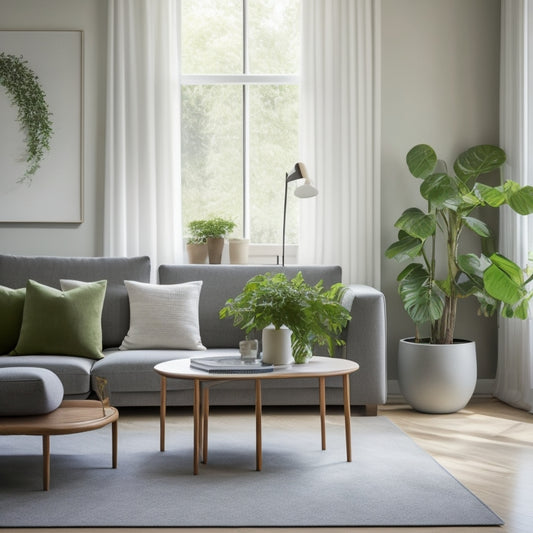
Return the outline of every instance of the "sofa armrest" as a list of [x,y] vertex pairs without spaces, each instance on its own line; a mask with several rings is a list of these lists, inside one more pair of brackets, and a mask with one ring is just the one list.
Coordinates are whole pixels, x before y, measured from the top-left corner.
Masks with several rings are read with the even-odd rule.
[[367,406],[367,411],[375,411],[377,405],[386,403],[387,394],[386,359],[386,306],[384,294],[370,286],[362,285],[348,285],[348,289],[344,296],[343,303],[350,311],[352,317],[346,328],[343,336],[346,343],[344,349],[346,358],[357,362],[360,366],[359,370],[351,376],[351,402],[354,406],[363,404]]

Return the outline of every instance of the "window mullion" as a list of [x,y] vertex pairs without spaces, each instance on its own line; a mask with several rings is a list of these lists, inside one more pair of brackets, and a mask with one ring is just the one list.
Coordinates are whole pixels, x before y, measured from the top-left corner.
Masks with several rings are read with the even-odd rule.
[[249,112],[249,89],[247,85],[243,85],[243,238],[249,238],[250,233],[250,158]]
[[[250,144],[249,127],[249,92],[247,84],[244,82],[242,87],[243,93],[243,238],[249,238],[250,234],[250,158],[249,148]],[[248,52],[248,33],[247,0],[243,0],[243,73],[245,76],[249,73]]]

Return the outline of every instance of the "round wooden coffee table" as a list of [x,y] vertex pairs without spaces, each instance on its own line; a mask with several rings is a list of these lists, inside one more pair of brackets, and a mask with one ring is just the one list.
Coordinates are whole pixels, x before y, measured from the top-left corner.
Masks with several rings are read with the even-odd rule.
[[274,372],[262,373],[233,373],[229,374],[211,373],[190,367],[190,359],[173,360],[161,363],[154,367],[155,371],[161,375],[160,434],[160,450],[165,451],[166,390],[166,378],[194,380],[193,412],[194,430],[193,472],[198,475],[200,450],[202,448],[202,462],[207,463],[207,437],[209,406],[209,387],[201,385],[223,381],[238,380],[255,380],[256,448],[256,470],[262,470],[262,425],[261,421],[262,413],[261,384],[262,380],[275,379],[318,378],[322,445],[322,449],[326,450],[325,421],[326,406],[325,401],[325,378],[335,376],[343,376],[343,396],[347,461],[351,462],[351,425],[349,375],[359,369],[359,365],[353,361],[339,358],[313,356],[307,364],[296,364],[274,368]]
[[103,405],[102,401],[92,400],[65,400],[57,409],[47,414],[35,416],[5,417],[0,417],[0,435],[41,435],[43,443],[43,490],[49,490],[50,478],[50,435],[61,435],[79,433],[98,429],[108,424],[112,423],[112,467],[117,468],[117,437],[118,432],[117,423],[120,414],[116,408]]

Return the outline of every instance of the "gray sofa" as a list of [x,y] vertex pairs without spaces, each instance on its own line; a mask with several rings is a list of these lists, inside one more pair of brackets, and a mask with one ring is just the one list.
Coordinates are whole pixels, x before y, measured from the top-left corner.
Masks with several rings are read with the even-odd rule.
[[[291,278],[300,270],[309,284],[323,279],[325,287],[341,280],[341,268],[336,266],[177,265],[160,265],[157,272],[159,284],[166,285],[202,280],[199,305],[199,320],[201,340],[206,350],[143,349],[123,350],[117,349],[128,332],[130,321],[130,307],[124,280],[150,283],[151,266],[149,257],[117,258],[79,258],[0,255],[0,286],[16,289],[25,286],[28,279],[59,289],[61,279],[87,281],[108,280],[102,315],[102,340],[105,357],[97,360],[80,357],[54,354],[0,355],[0,367],[35,366],[49,369],[58,375],[65,389],[65,399],[86,398],[93,394],[96,375],[108,379],[112,403],[117,406],[141,406],[158,405],[160,400],[160,377],[152,368],[159,362],[178,358],[210,356],[216,354],[238,354],[238,343],[243,337],[243,332],[232,325],[231,319],[219,320],[218,312],[228,298],[236,296],[250,278],[259,273],[283,271]],[[351,404],[366,406],[368,414],[375,414],[378,405],[386,402],[386,338],[385,301],[382,293],[365,285],[351,285],[344,304],[351,308],[352,319],[343,333],[346,344],[336,356],[357,360],[361,369],[351,376]],[[263,405],[301,405],[318,403],[317,386],[313,379],[296,380],[266,380],[263,390]],[[211,405],[254,405],[253,381],[224,383],[211,389],[210,399]],[[167,405],[192,405],[191,382],[179,380],[168,380]],[[328,404],[343,404],[341,379],[331,378],[327,380],[326,396]]]

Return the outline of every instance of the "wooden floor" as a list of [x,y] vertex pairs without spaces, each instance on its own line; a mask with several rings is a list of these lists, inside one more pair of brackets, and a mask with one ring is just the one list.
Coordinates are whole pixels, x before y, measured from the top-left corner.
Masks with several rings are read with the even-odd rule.
[[[481,531],[485,533],[533,533],[533,415],[510,407],[494,399],[475,399],[466,408],[455,414],[447,415],[428,415],[415,412],[406,406],[393,404],[380,408],[379,414],[388,417],[401,428],[461,482],[484,502],[505,521],[505,526],[480,528],[467,527],[451,528],[358,528],[351,531],[373,533],[378,532],[455,533]],[[136,533],[162,533],[173,531],[184,533],[222,533],[233,531],[240,533],[297,532],[308,531],[303,528],[243,528],[239,529],[211,528],[155,529],[145,528],[127,529]],[[111,531],[119,533],[125,530],[100,528],[96,530],[79,528],[70,530],[74,533],[105,533]],[[351,530],[343,528],[312,528],[313,533],[337,533]],[[37,531],[44,533],[51,529],[17,529],[16,532]],[[68,533],[69,529],[64,528],[60,532]],[[339,413],[327,416],[343,416]]]

